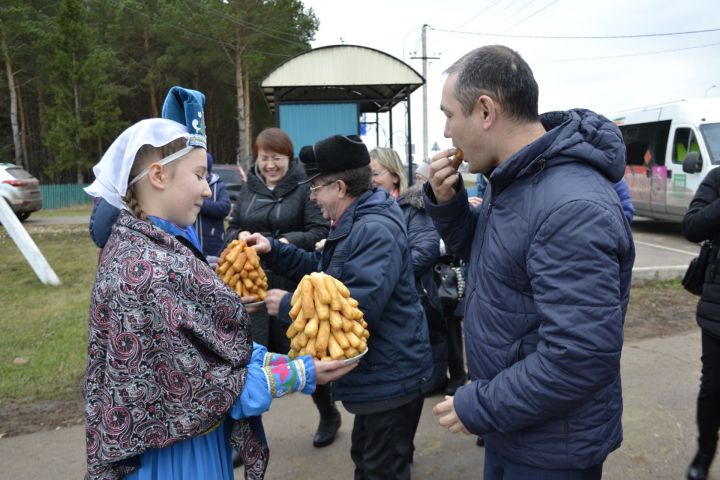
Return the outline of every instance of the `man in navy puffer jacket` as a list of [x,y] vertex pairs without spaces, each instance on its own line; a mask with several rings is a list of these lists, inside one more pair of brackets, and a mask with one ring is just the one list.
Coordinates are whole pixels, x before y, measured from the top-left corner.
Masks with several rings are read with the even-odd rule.
[[425,206],[448,247],[469,262],[465,318],[467,358],[471,382],[434,408],[440,424],[452,431],[482,435],[486,442],[485,479],[600,479],[605,458],[622,443],[620,360],[634,254],[631,230],[612,185],[624,176],[625,150],[621,135],[613,122],[585,109],[537,116],[538,88],[528,64],[514,51],[502,46],[488,46],[474,50],[449,67],[440,107],[447,116],[445,133],[464,154],[471,173],[485,173],[490,182],[480,210],[471,209],[451,157],[455,148],[438,153],[430,167],[430,180],[425,189]]

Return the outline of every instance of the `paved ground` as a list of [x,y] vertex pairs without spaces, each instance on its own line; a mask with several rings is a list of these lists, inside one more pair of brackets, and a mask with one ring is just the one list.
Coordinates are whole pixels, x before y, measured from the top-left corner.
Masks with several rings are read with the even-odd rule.
[[87,225],[89,221],[89,216],[85,215],[86,216],[57,217],[53,217],[31,216],[22,224],[28,227],[43,225],[51,225],[74,224],[82,224]]
[[[623,420],[625,437],[622,447],[609,456],[604,469],[604,479],[662,480],[684,478],[684,471],[695,449],[694,407],[699,375],[699,332],[672,337],[651,339],[625,345],[622,366],[625,408]],[[316,424],[316,413],[309,396],[294,395],[275,402],[270,413],[263,418],[271,445],[271,462],[267,474],[268,479],[312,480],[332,474],[333,479],[352,479],[352,465],[349,455],[349,433],[351,429],[351,415],[344,413],[344,423],[336,443],[324,449],[314,449],[310,443]],[[84,443],[82,426],[0,439],[0,479],[25,480],[44,478],[63,479],[82,478],[84,465]],[[431,413],[432,406],[440,401],[440,396],[427,398],[416,440],[416,451],[413,478],[419,480],[445,478],[460,479],[481,478],[484,449],[476,446],[473,437],[449,434],[437,425]],[[716,462],[710,478],[720,479],[720,462]],[[243,478],[239,469],[235,477]]]
[[663,280],[680,276],[684,273],[690,260],[699,252],[699,246],[686,240],[682,237],[679,224],[658,222],[638,217],[632,224],[634,240],[636,249],[636,259],[633,271],[633,282],[638,283],[650,280]]

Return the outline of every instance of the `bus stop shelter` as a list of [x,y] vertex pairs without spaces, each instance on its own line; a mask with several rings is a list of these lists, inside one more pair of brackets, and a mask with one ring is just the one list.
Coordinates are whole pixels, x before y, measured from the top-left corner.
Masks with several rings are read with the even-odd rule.
[[[388,114],[389,142],[385,144],[393,148],[393,121],[392,108],[404,102],[406,106],[402,127],[405,134],[408,168],[412,169],[412,152],[410,94],[424,84],[424,78],[410,66],[389,54],[367,47],[343,44],[322,47],[303,52],[281,64],[264,78],[261,84],[266,100],[276,119],[276,124],[290,135],[297,153],[301,147],[335,134],[360,134],[361,114],[369,114],[376,121],[364,122],[379,124],[380,114]],[[376,128],[376,143],[380,145],[379,128]]]

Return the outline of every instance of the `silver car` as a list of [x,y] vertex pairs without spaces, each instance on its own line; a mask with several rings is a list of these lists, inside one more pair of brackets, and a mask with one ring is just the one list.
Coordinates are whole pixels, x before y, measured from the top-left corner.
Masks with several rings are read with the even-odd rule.
[[26,220],[32,212],[39,211],[42,207],[42,195],[38,180],[25,170],[18,165],[7,163],[0,163],[0,197],[6,201],[17,216],[22,221]]

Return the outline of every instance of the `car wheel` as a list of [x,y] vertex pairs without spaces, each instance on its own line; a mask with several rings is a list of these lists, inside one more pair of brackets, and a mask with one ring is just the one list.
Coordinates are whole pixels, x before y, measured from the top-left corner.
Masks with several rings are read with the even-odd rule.
[[18,218],[21,222],[23,222],[32,214],[29,212],[21,212],[23,213],[18,213],[16,214]]

